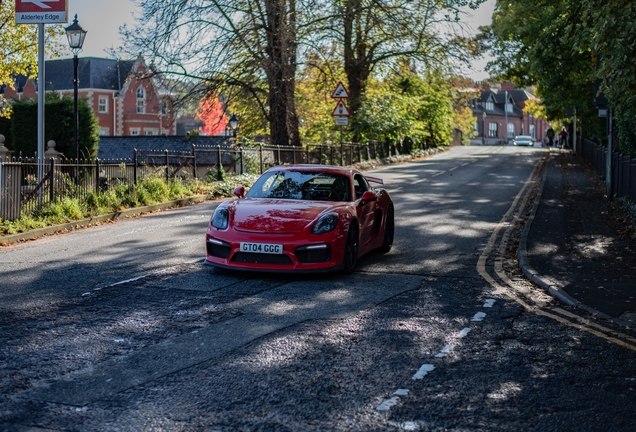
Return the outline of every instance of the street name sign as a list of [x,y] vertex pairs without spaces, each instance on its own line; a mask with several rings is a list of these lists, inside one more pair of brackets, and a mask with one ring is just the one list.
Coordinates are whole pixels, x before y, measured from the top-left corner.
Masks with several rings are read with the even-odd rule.
[[68,0],[16,0],[15,5],[15,18],[17,24],[40,24],[63,23],[68,22],[67,16]]

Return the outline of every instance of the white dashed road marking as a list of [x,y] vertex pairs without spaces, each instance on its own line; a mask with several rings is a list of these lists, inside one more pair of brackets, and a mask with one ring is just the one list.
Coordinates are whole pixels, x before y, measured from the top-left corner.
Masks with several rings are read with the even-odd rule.
[[471,321],[476,322],[482,321],[486,316],[487,315],[483,312],[479,312],[475,314]]
[[455,338],[460,339],[466,336],[471,330],[471,328],[463,328],[455,337]]
[[431,364],[425,364],[420,367],[420,368],[416,374],[412,377],[413,380],[417,380],[421,379],[429,372],[433,371],[435,368],[435,366]]
[[[398,389],[391,398],[384,400],[381,404],[376,407],[376,410],[385,412],[398,403],[401,397],[406,397],[409,393],[409,389]],[[436,368],[433,364],[423,364],[419,369],[412,377],[413,380],[421,380],[430,372]],[[391,425],[404,430],[415,430],[419,429],[419,425],[414,422],[398,423],[394,422],[390,422]],[[435,355],[436,359],[445,357],[454,349],[455,345],[451,344],[447,344],[439,353]],[[471,332],[471,327],[465,327],[454,336],[455,339],[461,339],[467,336]],[[471,321],[476,322],[482,321],[487,315],[483,312],[478,312],[472,317]],[[493,299],[487,299],[483,305],[484,308],[491,308],[497,300]],[[444,173],[438,173],[432,177],[443,174]]]
[[453,349],[455,345],[450,344],[448,345],[447,345],[442,349],[440,353],[436,354],[436,356],[434,357],[441,358],[445,357],[452,349]]
[[391,398],[384,401],[378,406],[376,408],[377,411],[387,411],[393,406],[397,404],[399,400],[399,396],[396,396]]
[[400,396],[407,396],[409,392],[409,390],[407,389],[399,389],[394,392],[395,396],[382,402],[381,404],[376,407],[376,410],[381,411],[387,411],[393,406],[397,404],[400,398]]
[[390,421],[389,424],[390,425],[397,428],[401,430],[410,431],[415,431],[421,428],[420,427],[416,422],[406,421],[408,422],[398,422]]
[[483,306],[485,308],[490,308],[494,306],[495,300],[493,299],[487,299]]

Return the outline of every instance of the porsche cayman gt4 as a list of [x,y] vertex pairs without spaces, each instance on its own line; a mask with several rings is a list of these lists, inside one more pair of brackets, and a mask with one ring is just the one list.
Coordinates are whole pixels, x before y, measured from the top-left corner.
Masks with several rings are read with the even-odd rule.
[[206,263],[217,267],[242,270],[286,272],[314,272],[342,270],[346,273],[352,273],[359,257],[375,249],[387,252],[391,249],[394,237],[394,205],[381,179],[366,176],[353,168],[318,165],[276,166],[266,171],[246,193],[242,186],[235,189],[235,199],[221,203],[212,215],[206,235]]

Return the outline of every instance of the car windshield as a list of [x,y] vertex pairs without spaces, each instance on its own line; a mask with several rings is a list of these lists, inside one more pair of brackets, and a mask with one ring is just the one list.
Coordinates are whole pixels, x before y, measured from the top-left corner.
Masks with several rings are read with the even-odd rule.
[[267,172],[259,178],[246,195],[249,198],[267,198],[309,200],[334,201],[350,201],[349,179],[342,175],[320,172],[279,171]]

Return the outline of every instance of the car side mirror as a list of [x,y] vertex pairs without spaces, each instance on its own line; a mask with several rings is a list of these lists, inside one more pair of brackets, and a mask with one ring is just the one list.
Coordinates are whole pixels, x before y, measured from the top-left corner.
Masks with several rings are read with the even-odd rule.
[[240,198],[243,198],[245,193],[245,190],[243,186],[239,186],[234,189],[234,195],[235,195]]
[[368,202],[377,200],[377,197],[375,193],[371,191],[365,191],[362,196],[361,199],[361,203],[364,204]]

